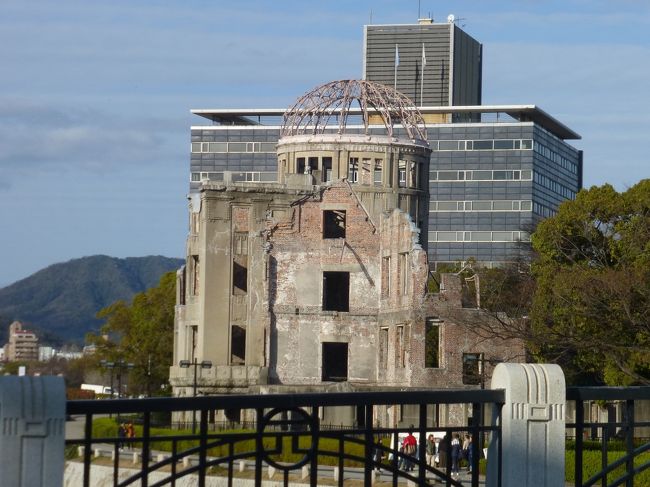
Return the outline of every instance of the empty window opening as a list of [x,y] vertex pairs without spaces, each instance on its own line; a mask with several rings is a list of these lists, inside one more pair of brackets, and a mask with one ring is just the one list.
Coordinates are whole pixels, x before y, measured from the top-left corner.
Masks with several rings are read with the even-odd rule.
[[303,174],[305,171],[305,159],[304,157],[300,157],[298,158],[297,159],[297,166],[296,173],[299,174]]
[[398,165],[398,186],[401,187],[406,187],[407,180],[407,176],[406,161],[403,160],[399,160]]
[[327,210],[323,212],[323,238],[345,238],[346,232],[346,214],[345,210]]
[[199,262],[199,255],[191,255],[191,263],[192,282],[191,289],[192,295],[199,295],[199,269],[200,271]]
[[323,310],[336,311],[341,311],[345,312],[349,311],[349,296],[350,272],[323,272]]
[[192,326],[190,327],[191,333],[191,339],[190,346],[191,344],[190,354],[190,358],[193,363],[194,361],[197,356],[196,351],[197,353],[198,331],[198,326]]
[[349,164],[348,179],[350,183],[357,183],[358,181],[358,173],[359,159],[355,157],[349,159]]
[[347,381],[348,373],[348,343],[326,342],[322,342],[322,381]]
[[481,383],[482,373],[482,354],[478,353],[463,353],[462,359],[463,361],[463,384],[477,385]]
[[328,182],[332,180],[332,158],[330,157],[324,157],[323,156],[322,161],[323,181]]
[[436,318],[427,318],[425,324],[425,367],[430,368],[440,368],[440,321]]
[[386,370],[388,367],[388,335],[389,331],[388,328],[381,328],[379,332],[379,358],[378,358],[380,370]]
[[233,259],[233,295],[243,295],[247,294],[247,255],[239,255]]
[[390,296],[391,286],[391,274],[390,270],[391,262],[390,256],[382,257],[382,270],[381,268],[382,275],[381,294],[382,298],[386,298]]
[[307,170],[309,174],[313,171],[318,170],[318,162],[319,158],[317,157],[309,157],[308,160],[308,166]]
[[409,278],[408,253],[399,253],[399,267],[400,289],[400,295],[406,295],[409,289],[408,282]]
[[398,325],[396,328],[395,353],[395,368],[403,368],[405,365],[405,325]]
[[185,265],[181,266],[182,273],[178,284],[179,290],[178,288],[179,298],[179,305],[186,305],[186,288],[187,270]]
[[381,159],[377,159],[375,160],[374,169],[374,174],[373,179],[374,185],[381,186],[382,184],[382,161]]
[[236,325],[232,325],[231,330],[231,365],[241,365],[245,364],[246,335],[246,328]]

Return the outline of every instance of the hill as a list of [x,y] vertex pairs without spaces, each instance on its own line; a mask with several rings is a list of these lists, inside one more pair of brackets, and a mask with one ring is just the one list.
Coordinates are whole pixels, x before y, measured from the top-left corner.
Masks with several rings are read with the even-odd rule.
[[82,343],[87,331],[96,331],[103,323],[94,317],[100,309],[118,300],[130,300],[136,294],[158,284],[160,277],[165,273],[177,269],[185,262],[181,259],[153,256],[120,259],[102,255],[96,255],[54,264],[0,290],[0,346],[5,343],[8,325],[13,320],[23,321],[40,333],[41,340],[54,343],[71,342]]

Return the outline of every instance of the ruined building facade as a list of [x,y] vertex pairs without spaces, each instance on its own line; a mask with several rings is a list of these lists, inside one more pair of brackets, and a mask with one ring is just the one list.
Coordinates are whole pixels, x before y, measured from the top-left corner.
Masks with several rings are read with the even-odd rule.
[[[221,181],[205,181],[190,199],[190,231],[187,242],[186,266],[179,271],[174,356],[169,378],[176,396],[192,395],[194,369],[180,366],[181,361],[210,361],[212,367],[199,369],[198,386],[203,393],[254,393],[447,387],[463,387],[464,376],[469,387],[478,387],[485,354],[498,354],[500,359],[522,360],[522,344],[485,342],[472,334],[471,328],[448,320],[449,310],[461,305],[457,276],[446,276],[441,294],[427,293],[428,269],[426,242],[430,151],[423,120],[407,98],[388,87],[365,81],[344,81],[327,84],[305,95],[286,114],[277,150],[278,182],[238,181],[228,172]],[[408,412],[387,408],[376,415],[381,422],[394,424],[408,420]],[[323,421],[354,421],[354,411],[326,411]],[[438,420],[463,422],[463,412],[441,412]],[[360,119],[348,119],[350,105],[359,102]]]

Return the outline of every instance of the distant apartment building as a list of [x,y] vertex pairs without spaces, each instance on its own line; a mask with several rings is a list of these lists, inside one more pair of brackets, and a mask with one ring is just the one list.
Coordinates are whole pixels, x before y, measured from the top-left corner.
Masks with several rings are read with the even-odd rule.
[[14,361],[23,360],[27,361],[39,359],[39,353],[38,338],[35,333],[24,328],[24,324],[19,321],[14,321],[9,328],[9,338],[7,343],[4,348],[6,361]]

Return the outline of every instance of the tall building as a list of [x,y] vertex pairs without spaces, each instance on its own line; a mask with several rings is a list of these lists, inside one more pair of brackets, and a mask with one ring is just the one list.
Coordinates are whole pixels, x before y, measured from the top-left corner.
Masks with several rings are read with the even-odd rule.
[[[410,98],[418,106],[468,106],[481,104],[482,74],[482,45],[457,26],[450,15],[449,23],[435,23],[430,19],[420,19],[418,24],[384,25],[367,25],[364,29],[363,75],[365,79],[392,86]],[[425,115],[425,122],[437,121],[434,117]]]
[[9,328],[9,336],[8,341],[4,348],[6,360],[11,361],[25,360],[26,361],[35,361],[39,359],[39,355],[38,338],[35,333],[24,328],[22,323],[18,321],[14,321]]
[[[364,35],[364,78],[402,91],[417,104],[427,128],[427,139],[431,150],[428,179],[428,216],[411,215],[421,231],[422,244],[427,249],[430,267],[440,269],[473,259],[484,265],[498,265],[527,258],[530,233],[540,219],[553,215],[561,201],[574,198],[582,183],[582,152],[566,142],[581,138],[578,134],[535,105],[486,106],[481,104],[482,46],[452,22],[438,23],[426,20],[414,25],[366,25]],[[191,127],[190,193],[197,193],[203,181],[220,181],[230,177],[234,181],[277,182],[279,168],[276,152],[284,109],[203,109],[191,111],[211,122]],[[361,130],[360,112],[351,110],[348,131]],[[369,112],[370,131],[382,130],[378,113]],[[400,208],[413,212],[403,201]]]

